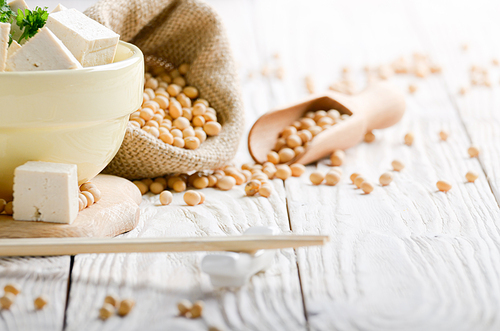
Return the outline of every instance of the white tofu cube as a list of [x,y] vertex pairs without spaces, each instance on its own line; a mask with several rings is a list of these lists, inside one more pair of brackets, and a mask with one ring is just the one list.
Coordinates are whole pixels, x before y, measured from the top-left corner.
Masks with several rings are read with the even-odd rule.
[[9,43],[10,24],[8,23],[0,23],[0,71],[5,71],[6,62],[8,55],[8,49],[9,48],[8,41]]
[[9,58],[7,60],[6,71],[36,71],[47,70],[72,69],[83,68],[71,53],[64,45],[48,28],[44,27],[33,37]]
[[68,9],[67,8],[61,4],[58,4],[52,11],[51,13],[55,13],[61,11]]
[[[14,0],[8,4],[13,12],[17,15],[18,11],[18,9],[21,9],[24,13],[25,9],[30,9],[24,0]],[[11,32],[13,40],[18,40],[22,33],[21,29],[15,24],[16,23],[12,24],[12,32]]]
[[35,161],[31,161],[20,166],[15,169],[14,184],[14,189],[13,216],[15,220],[22,221],[39,221],[71,224],[76,219],[79,210],[77,166],[73,164],[66,164]]
[[21,48],[21,45],[14,40],[13,40],[11,44],[8,49],[7,58],[10,58],[15,52]]
[[116,50],[119,39],[119,35],[75,9],[67,9],[67,10],[51,13],[48,18],[46,25],[65,45],[82,65],[84,67],[94,66],[112,63]]

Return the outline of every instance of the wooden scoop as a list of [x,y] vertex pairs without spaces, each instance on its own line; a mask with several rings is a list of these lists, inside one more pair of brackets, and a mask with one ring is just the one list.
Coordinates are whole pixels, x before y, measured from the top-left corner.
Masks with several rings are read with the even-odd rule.
[[402,117],[406,108],[404,95],[389,84],[384,82],[378,82],[372,84],[361,93],[351,96],[335,92],[331,92],[310,98],[300,103],[268,112],[257,120],[250,131],[248,139],[248,148],[254,160],[259,163],[267,162],[267,154],[273,149],[280,134],[285,128],[309,111],[337,109],[340,113],[351,115],[348,119],[341,121],[314,137],[304,152],[287,163],[295,163],[308,164],[324,157],[339,149],[344,150],[354,146],[363,141],[365,134],[371,130],[387,128],[398,122]]

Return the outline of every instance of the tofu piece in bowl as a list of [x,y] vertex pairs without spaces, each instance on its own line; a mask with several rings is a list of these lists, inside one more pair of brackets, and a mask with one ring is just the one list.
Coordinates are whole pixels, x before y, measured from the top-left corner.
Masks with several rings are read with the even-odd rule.
[[[19,9],[20,9],[24,12],[25,10],[30,8],[28,6],[24,0],[15,0],[13,1],[8,3],[8,4],[13,12],[17,14]],[[18,25],[14,23],[11,28],[12,30],[11,32],[13,40],[18,40],[20,36],[21,38],[22,32]]]
[[116,50],[119,39],[119,35],[75,9],[68,9],[49,14],[46,25],[64,44],[84,67],[94,66],[112,63]]
[[8,58],[5,71],[34,71],[47,70],[70,69],[74,69],[83,68],[73,55],[57,37],[45,26],[33,37],[10,57]]
[[6,63],[8,56],[8,51],[9,45],[8,47],[10,28],[11,30],[10,24],[8,23],[0,23],[0,71],[4,71],[5,69]]

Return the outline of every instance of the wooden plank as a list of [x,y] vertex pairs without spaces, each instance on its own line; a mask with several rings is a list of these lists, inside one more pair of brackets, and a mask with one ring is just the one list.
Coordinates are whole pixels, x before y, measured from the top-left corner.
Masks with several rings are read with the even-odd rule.
[[[0,309],[0,330],[62,330],[63,328],[67,288],[69,279],[70,261],[69,255],[62,257],[32,258],[4,258],[0,259],[0,284],[3,296],[3,287],[7,284],[11,283],[15,284],[20,288],[21,292],[16,298],[14,303],[9,310]],[[35,310],[33,301],[40,295],[45,295],[48,299],[48,303],[42,311]]]
[[[429,2],[419,3],[413,3],[411,12],[415,23],[419,28],[431,55],[444,65],[443,79],[452,102],[456,105],[462,119],[463,124],[472,143],[481,148],[479,159],[482,167],[486,173],[493,192],[500,203],[500,172],[497,166],[500,156],[498,146],[500,142],[500,115],[498,111],[498,101],[500,97],[499,78],[499,67],[491,62],[495,59],[500,61],[500,47],[498,43],[500,36],[500,25],[495,15],[500,9],[500,3],[492,1],[478,1],[473,3],[465,3],[455,8],[452,15],[441,15],[448,7],[443,3],[433,4]],[[471,86],[471,66],[477,66],[487,71],[492,84],[492,88],[481,86]],[[467,87],[468,92],[464,95],[460,95],[459,90],[463,87]],[[467,45],[468,49],[464,50],[462,45]],[[460,151],[465,156],[466,151]]]
[[[204,253],[181,254],[177,253],[139,254],[79,255],[75,257],[69,305],[67,313],[67,330],[84,329],[136,329],[146,324],[153,329],[161,325],[173,329],[205,329],[211,325],[219,325],[229,330],[244,329],[268,330],[284,327],[291,330],[303,329],[305,323],[294,253],[290,248],[277,253],[275,265],[269,270],[252,278],[250,284],[238,290],[214,290],[206,274],[201,273],[199,264]],[[150,195],[144,197],[139,226],[124,237],[195,236],[206,236],[241,233],[251,225],[275,225],[285,232],[289,231],[283,185],[278,180],[275,184],[276,192],[268,199],[260,197],[245,197],[242,186],[227,192],[205,188],[206,203],[195,207],[186,207],[181,194],[175,194],[172,205],[160,207],[158,196]],[[98,319],[98,311],[106,295],[112,293],[122,298],[131,297],[137,302],[131,315],[125,318],[114,317],[104,323]],[[206,308],[203,319],[193,320],[177,317],[176,303],[182,299],[205,300]]]
[[[414,77],[405,77],[392,80],[406,90],[409,83],[417,83],[418,91],[408,98],[408,112],[402,123],[391,129],[376,133],[377,141],[348,150],[343,182],[336,187],[313,187],[306,177],[288,179],[285,185],[292,228],[295,233],[324,233],[332,236],[332,242],[323,248],[298,249],[298,260],[309,323],[312,330],[461,330],[498,328],[498,310],[499,238],[496,220],[500,216],[497,204],[477,160],[468,158],[465,152],[470,142],[440,77],[419,80]],[[312,73],[320,90],[337,77],[341,67],[347,65],[354,69],[353,77],[361,82],[363,65],[377,65],[390,62],[399,56],[425,50],[421,34],[406,13],[412,9],[397,1],[320,2],[295,8],[284,3],[274,3],[281,9],[275,11],[261,3],[255,20],[263,32],[258,39],[265,40],[266,45],[280,47],[282,54],[293,67],[296,84],[288,91],[297,90],[297,98],[305,92],[299,76]],[[390,170],[391,161],[397,158],[404,161],[406,169],[396,175],[393,185],[385,188],[377,186],[373,194],[365,195],[347,182],[351,172],[360,172],[375,183],[382,172]],[[440,179],[450,180],[454,187],[449,193],[436,192],[435,182]],[[467,170],[477,170],[481,176],[475,184],[464,184]],[[415,144],[410,148],[402,144],[403,136],[410,131],[415,133]],[[448,142],[440,142],[437,135],[442,128],[454,132]],[[326,170],[325,163],[320,163],[317,168]]]
[[[203,253],[78,255],[75,259],[69,305],[67,313],[67,330],[87,329],[132,330],[147,326],[152,329],[159,328],[195,330],[206,330],[208,326],[215,325],[224,330],[305,330],[306,324],[294,250],[286,249],[277,254],[274,265],[270,269],[251,278],[250,283],[239,289],[214,289],[209,281],[208,275],[202,273],[199,266]],[[277,179],[274,183],[275,191],[269,199],[258,197],[244,197],[243,186],[227,192],[205,188],[206,202],[202,205],[188,208],[182,200],[182,194],[175,194],[172,205],[159,207],[158,196],[147,195],[141,207],[142,215],[138,228],[124,237],[187,236],[238,235],[253,225],[273,225],[285,232],[289,231],[283,182]],[[254,5],[250,2],[213,1],[213,4],[225,21],[235,54],[241,65],[240,73],[247,70],[247,63],[255,63],[257,67],[261,60],[260,50],[255,45],[253,17],[245,14]],[[272,92],[262,81],[242,79],[244,100],[246,107],[247,131],[258,116],[274,106]],[[114,317],[102,323],[97,316],[104,296],[112,292],[122,298],[131,297],[136,300],[136,305],[131,315],[125,318]],[[206,305],[203,319],[193,320],[177,317],[176,303],[181,299],[204,300]],[[250,161],[243,141],[237,157],[237,163]]]

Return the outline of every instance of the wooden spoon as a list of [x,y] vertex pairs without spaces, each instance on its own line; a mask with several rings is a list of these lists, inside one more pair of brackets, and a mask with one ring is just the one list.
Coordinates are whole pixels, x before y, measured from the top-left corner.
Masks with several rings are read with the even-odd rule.
[[314,137],[304,152],[287,163],[295,163],[308,164],[324,157],[339,149],[344,150],[354,146],[363,141],[365,134],[371,130],[387,128],[398,122],[402,117],[406,108],[404,95],[388,83],[382,82],[372,83],[367,89],[356,95],[350,96],[336,92],[332,92],[312,97],[300,103],[268,112],[257,120],[250,131],[248,139],[248,148],[254,160],[259,163],[267,162],[267,155],[274,147],[279,135],[285,127],[289,126],[309,111],[337,109],[340,113],[351,115],[348,119],[341,121]]

